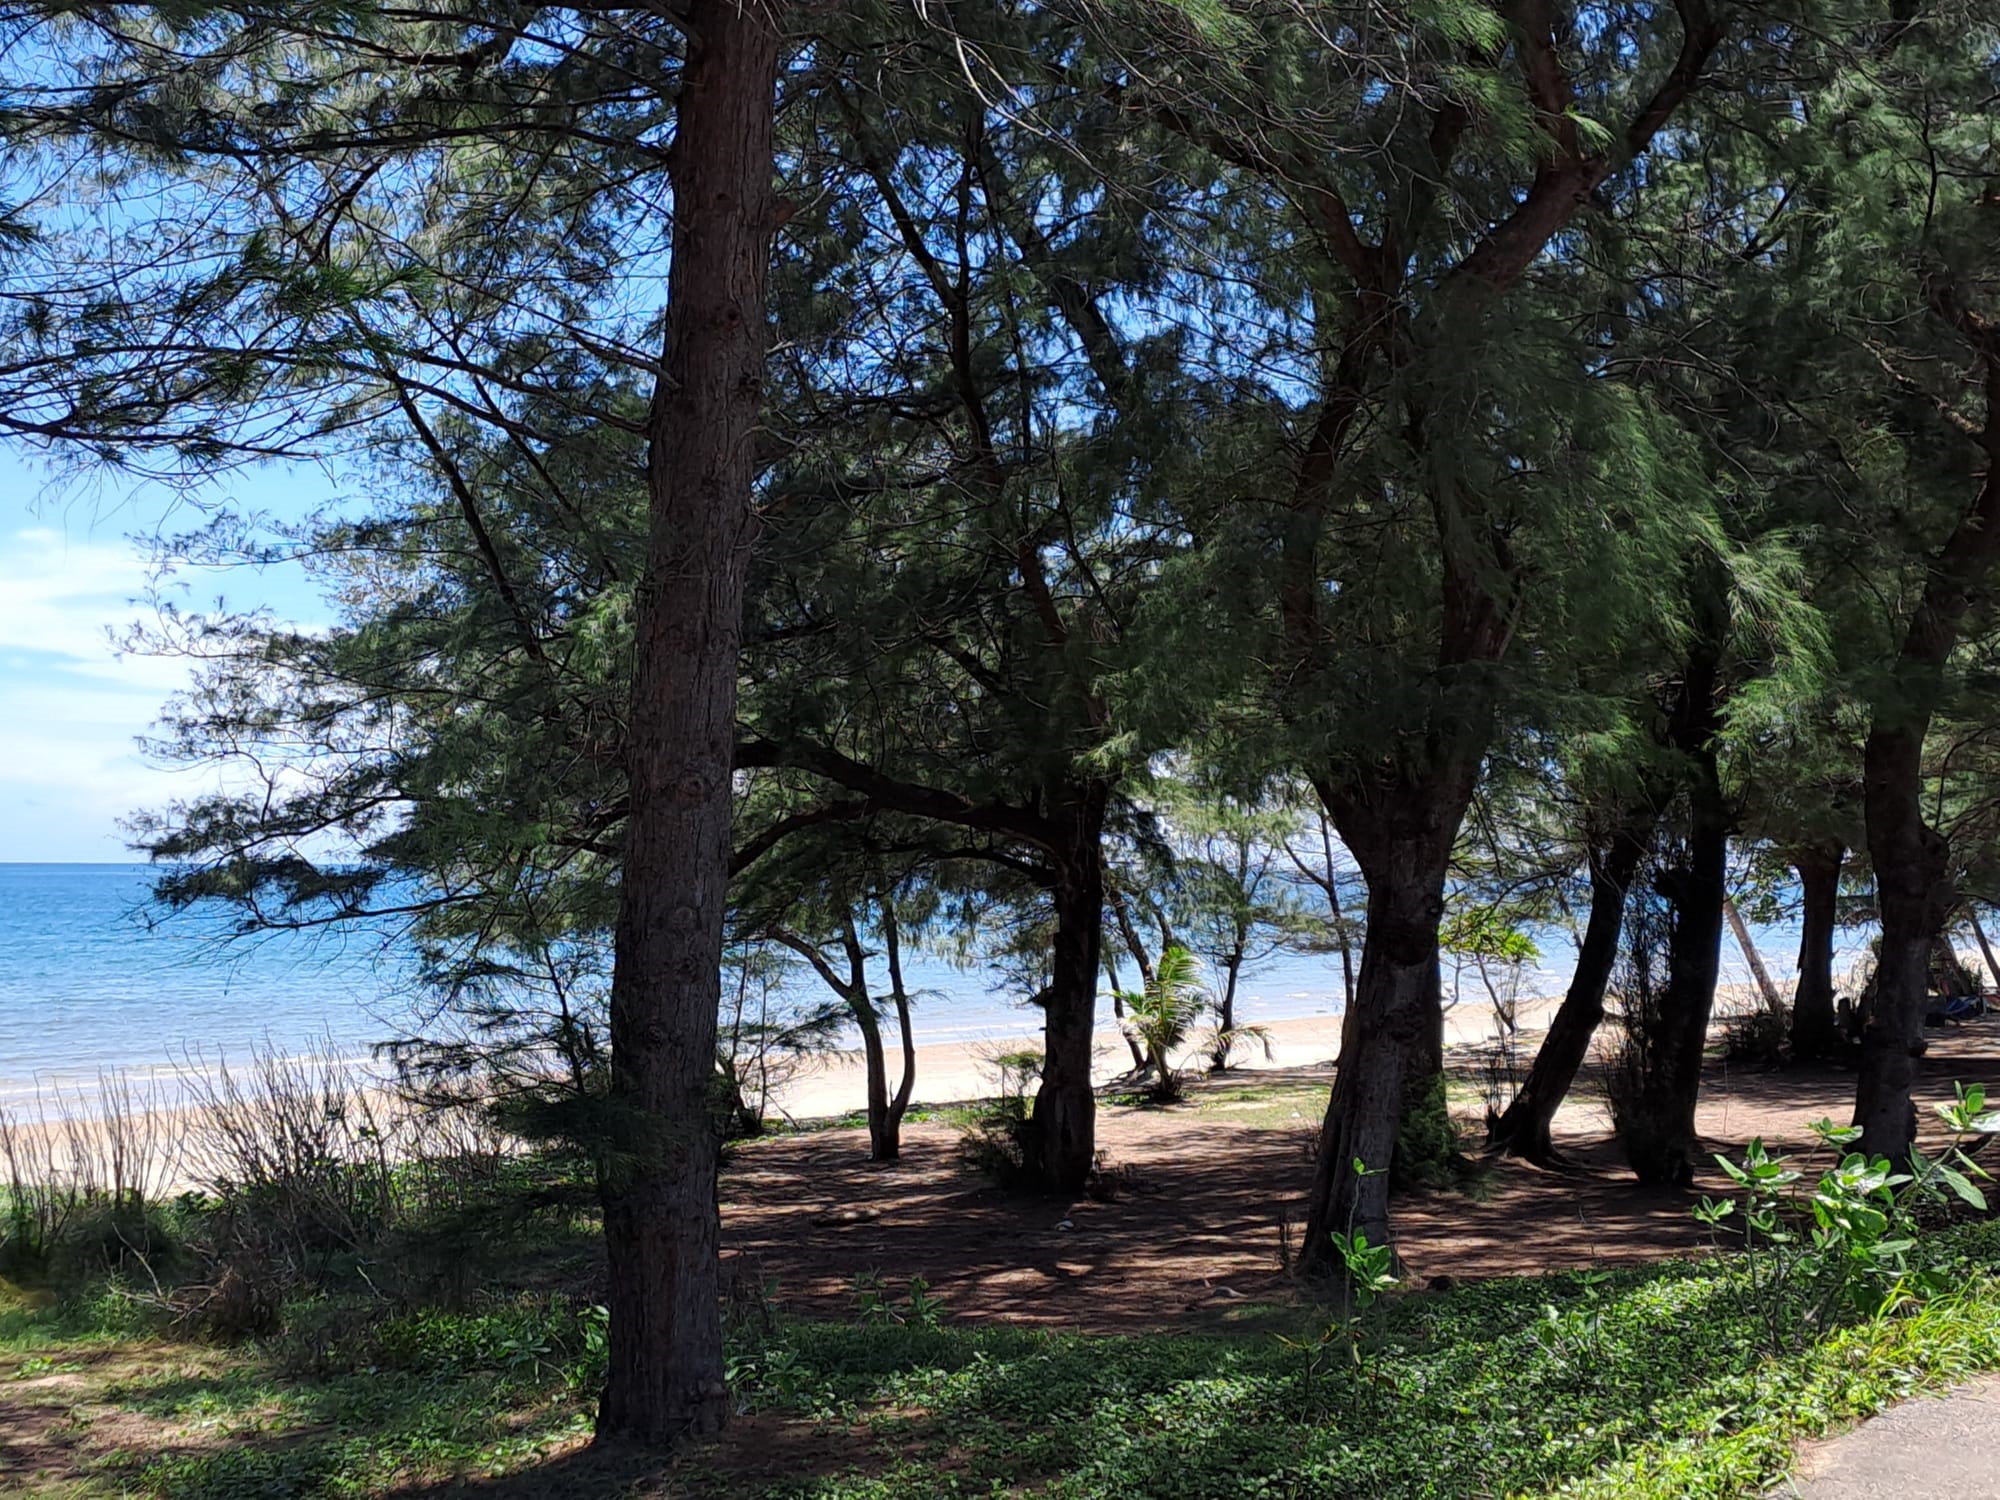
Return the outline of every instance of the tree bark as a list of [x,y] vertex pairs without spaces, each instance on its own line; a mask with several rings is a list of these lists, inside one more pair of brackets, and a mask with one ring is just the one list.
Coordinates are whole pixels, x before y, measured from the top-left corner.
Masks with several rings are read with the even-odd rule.
[[1802,1060],[1824,1059],[1839,1053],[1841,1042],[1834,997],[1833,958],[1840,877],[1846,851],[1842,843],[1832,841],[1794,852],[1792,863],[1802,885],[1802,926],[1790,1040],[1793,1057]]
[[899,1156],[899,1135],[890,1118],[890,1100],[886,1075],[886,1054],[873,999],[863,985],[849,996],[850,1009],[862,1034],[865,1070],[866,1116],[871,1161],[894,1162]]
[[1423,1072],[1427,1033],[1439,1018],[1437,922],[1442,910],[1442,877],[1434,884],[1416,872],[1408,879],[1371,892],[1368,907],[1369,937],[1364,946],[1355,1002],[1344,1020],[1337,1078],[1321,1132],[1300,1268],[1310,1272],[1337,1269],[1329,1236],[1334,1232],[1363,1233],[1372,1244],[1389,1243],[1389,1174],[1407,1083]]
[[1547,1166],[1561,1161],[1552,1144],[1552,1118],[1570,1092],[1605,1013],[1604,997],[1618,954],[1627,893],[1650,840],[1655,817],[1650,809],[1630,819],[1590,856],[1591,904],[1572,979],[1520,1091],[1489,1127],[1489,1144],[1502,1153]]
[[1057,814],[1068,834],[1063,851],[1054,855],[1057,879],[1053,893],[1056,918],[1050,986],[1045,993],[1045,1039],[1042,1075],[1029,1123],[1027,1161],[1031,1172],[1051,1193],[1072,1194],[1082,1190],[1095,1161],[1093,1064],[1095,1003],[1101,956],[1102,917],[1106,896],[1101,841],[1109,797],[1107,787],[1083,787]]
[[1912,726],[1872,731],[1864,748],[1864,796],[1870,855],[1875,871],[1881,934],[1875,980],[1875,999],[1864,1024],[1854,1123],[1862,1128],[1861,1151],[1903,1161],[1915,1143],[1916,1111],[1910,1095],[1919,1060],[1926,1049],[1923,1025],[1928,1003],[1930,959],[1952,896],[1946,839],[1926,823],[1921,808],[1923,727]]
[[771,14],[755,0],[688,0],[689,51],[678,110],[668,328],[649,429],[650,529],[645,576],[636,601],[635,660],[627,751],[630,789],[610,1010],[614,1136],[599,1161],[608,1269],[609,1361],[597,1419],[598,1437],[662,1445],[721,1428],[728,1414],[718,1300],[717,1134],[712,1116],[721,961],[730,858],[732,748],[747,554],[753,529],[754,433],[760,416],[767,337],[765,287],[773,233],[773,115],[780,41]]
[[1229,1067],[1235,1023],[1235,1001],[1241,969],[1244,962],[1244,949],[1240,943],[1226,955],[1224,964],[1226,979],[1218,1010],[1218,1033],[1216,1042],[1211,1054],[1211,1063],[1215,1071],[1225,1071]]
[[1652,885],[1669,906],[1665,983],[1644,1014],[1628,1018],[1629,1044],[1641,1047],[1646,1064],[1624,1105],[1618,1132],[1630,1166],[1642,1181],[1682,1186],[1691,1181],[1697,1140],[1694,1121],[1717,982],[1727,893],[1728,809],[1720,781],[1717,744],[1722,700],[1721,659],[1728,628],[1727,605],[1718,570],[1712,569],[1694,584],[1692,606],[1700,626],[1668,712],[1663,742],[1679,754],[1687,823],[1675,857],[1656,869]]
[[[893,1163],[899,1155],[899,1134],[891,1117],[885,1053],[877,1007],[868,984],[866,952],[851,913],[842,920],[841,942],[848,964],[848,980],[840,987],[863,1041],[866,1107],[865,1112],[872,1161]],[[829,983],[838,977],[828,972]]]
[[896,1009],[901,1057],[901,1072],[896,1092],[887,1109],[887,1131],[891,1149],[889,1155],[877,1159],[894,1160],[900,1156],[900,1127],[907,1112],[913,1089],[916,1066],[916,1053],[908,994],[902,969],[900,928],[897,920],[893,895],[884,895],[881,902],[882,925],[892,1001]]

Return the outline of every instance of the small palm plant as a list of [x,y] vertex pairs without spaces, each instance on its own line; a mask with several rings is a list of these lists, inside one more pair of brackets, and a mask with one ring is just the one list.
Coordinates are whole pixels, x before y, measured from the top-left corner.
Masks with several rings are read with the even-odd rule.
[[1210,1005],[1210,997],[1201,980],[1199,962],[1188,949],[1177,945],[1164,949],[1143,991],[1121,994],[1130,1026],[1139,1041],[1154,1079],[1150,1092],[1157,1101],[1171,1101],[1181,1096],[1180,1074],[1171,1064],[1171,1055],[1185,1045],[1196,1024]]

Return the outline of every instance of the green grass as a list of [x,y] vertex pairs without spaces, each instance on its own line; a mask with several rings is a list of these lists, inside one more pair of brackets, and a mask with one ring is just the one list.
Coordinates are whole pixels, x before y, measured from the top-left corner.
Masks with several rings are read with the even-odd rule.
[[1316,1129],[1325,1113],[1328,1089],[1324,1083],[1229,1083],[1211,1082],[1189,1092],[1188,1104],[1202,1114],[1212,1114],[1229,1123],[1264,1129]]
[[[1056,1338],[994,1332],[797,1329],[789,1332],[777,1404],[843,1424],[887,1409],[868,1425],[870,1451],[838,1472],[731,1492],[777,1500],[909,1500],[940,1493],[1029,1493],[1052,1500],[1194,1500],[1225,1497],[1446,1497],[1571,1492],[1592,1495],[1752,1495],[1782,1474],[1792,1438],[1874,1410],[1917,1386],[2000,1361],[2000,1286],[1986,1281],[1911,1318],[1853,1331],[1783,1361],[1766,1358],[1736,1283],[1712,1267],[1673,1265],[1593,1283],[1579,1276],[1497,1283],[1396,1301],[1376,1348],[1357,1372],[1337,1355],[1312,1376],[1304,1353],[1270,1337]],[[1992,1235],[1963,1244],[1990,1258]]]
[[[732,1343],[731,1378],[743,1416],[734,1439],[653,1474],[651,1494],[719,1500],[924,1500],[947,1495],[1032,1495],[1050,1500],[1306,1500],[1323,1496],[1444,1497],[1556,1493],[1593,1499],[1754,1494],[1784,1473],[1793,1440],[1871,1412],[1914,1389],[2000,1363],[2000,1284],[1983,1271],[2000,1255],[2000,1228],[1980,1225],[1939,1235],[1933,1254],[1965,1263],[1964,1289],[1911,1315],[1847,1330],[1783,1358],[1765,1354],[1739,1279],[1722,1264],[1669,1264],[1613,1275],[1512,1280],[1390,1299],[1357,1367],[1341,1345],[1308,1353],[1318,1323],[1308,1312],[1283,1314],[1286,1339],[1268,1333],[1100,1338],[997,1329],[788,1323]],[[602,1353],[591,1314],[550,1295],[496,1300],[476,1311],[401,1314],[347,1301],[295,1306],[279,1339],[225,1351],[141,1345],[159,1356],[139,1362],[96,1359],[137,1333],[133,1303],[113,1296],[0,1314],[0,1402],[51,1375],[84,1382],[76,1420],[152,1434],[125,1447],[90,1446],[52,1494],[194,1500],[373,1495],[445,1481],[515,1476],[505,1494],[625,1494],[574,1471]]]
[[[731,1150],[754,1148],[761,1142],[836,1131],[865,1130],[868,1122],[865,1110],[852,1110],[840,1115],[766,1119],[762,1134],[734,1138],[728,1143]],[[903,1117],[903,1125],[941,1123],[950,1126],[960,1125],[977,1115],[989,1100],[967,1100],[941,1103],[911,1103]]]

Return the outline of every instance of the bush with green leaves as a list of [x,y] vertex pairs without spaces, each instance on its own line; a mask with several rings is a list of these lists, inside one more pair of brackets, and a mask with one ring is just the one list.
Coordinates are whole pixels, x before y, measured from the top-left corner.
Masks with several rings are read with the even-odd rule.
[[1810,1128],[1835,1157],[1813,1181],[1787,1157],[1769,1153],[1761,1139],[1751,1141],[1739,1162],[1718,1155],[1717,1162],[1739,1190],[1736,1199],[1704,1199],[1694,1213],[1719,1236],[1731,1228],[1740,1234],[1743,1253],[1736,1264],[1761,1321],[1764,1341],[1772,1349],[1794,1348],[1842,1320],[1880,1316],[1948,1289],[1949,1281],[1938,1269],[1912,1258],[1919,1241],[1918,1209],[1952,1201],[1984,1213],[1987,1199],[1973,1179],[1987,1177],[1966,1145],[2000,1133],[2000,1111],[1988,1111],[1983,1085],[1958,1085],[1952,1101],[1936,1106],[1952,1141],[1935,1157],[1914,1151],[1905,1171],[1883,1157],[1849,1151],[1862,1132],[1821,1118]]
[[1761,1007],[1726,1019],[1722,1026],[1723,1057],[1732,1064],[1762,1068],[1775,1068],[1784,1062],[1788,1054],[1792,1020],[1790,1007],[1775,1009]]
[[872,1269],[856,1274],[852,1289],[857,1314],[863,1323],[935,1327],[943,1321],[945,1311],[942,1299],[932,1294],[929,1282],[920,1275],[912,1275],[907,1282],[907,1294],[899,1299],[891,1295],[879,1271]]

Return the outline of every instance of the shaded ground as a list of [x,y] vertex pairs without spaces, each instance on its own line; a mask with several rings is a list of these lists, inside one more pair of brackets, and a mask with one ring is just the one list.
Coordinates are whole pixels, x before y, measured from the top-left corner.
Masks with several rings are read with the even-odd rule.
[[[1112,1202],[1007,1197],[958,1163],[956,1130],[935,1122],[906,1128],[904,1160],[884,1167],[867,1162],[865,1134],[842,1129],[754,1142],[739,1150],[723,1182],[724,1243],[737,1300],[771,1296],[790,1310],[840,1316],[853,1311],[855,1278],[878,1272],[893,1293],[918,1275],[954,1318],[1109,1332],[1239,1320],[1245,1305],[1289,1296],[1281,1265],[1304,1212],[1315,1132],[1332,1074],[1326,1069],[1240,1072],[1196,1085],[1188,1103],[1163,1109],[1108,1104],[1099,1116],[1098,1147],[1124,1183]],[[1688,1210],[1703,1194],[1723,1195],[1728,1183],[1711,1165],[1689,1193],[1641,1188],[1623,1168],[1595,1090],[1586,1083],[1558,1118],[1556,1136],[1573,1169],[1555,1173],[1512,1161],[1490,1162],[1472,1190],[1409,1194],[1395,1208],[1399,1242],[1413,1283],[1441,1276],[1462,1280],[1633,1262],[1697,1250],[1707,1241]],[[1757,1135],[1777,1149],[1813,1151],[1810,1121],[1849,1114],[1854,1074],[1838,1066],[1763,1072],[1712,1063],[1697,1121],[1712,1150],[1732,1152]],[[2000,1033],[1971,1028],[1937,1037],[1925,1065],[1922,1106],[1949,1096],[1952,1081],[2000,1082]],[[1469,1138],[1478,1139],[1470,1100],[1485,1072],[1479,1057],[1456,1058]]]

